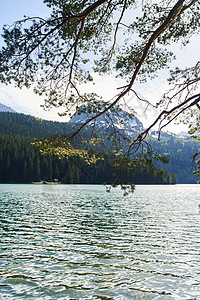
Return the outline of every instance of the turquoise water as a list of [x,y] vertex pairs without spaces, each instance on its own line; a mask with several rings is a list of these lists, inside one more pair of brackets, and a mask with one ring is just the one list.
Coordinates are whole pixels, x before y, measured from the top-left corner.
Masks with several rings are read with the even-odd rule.
[[200,185],[153,186],[137,186],[134,194],[124,197],[119,189],[113,189],[111,193],[106,193],[105,187],[96,185],[59,185],[55,186],[45,185],[0,185],[0,231],[1,235],[0,252],[0,299],[106,299],[200,299],[200,216],[199,212],[200,196]]

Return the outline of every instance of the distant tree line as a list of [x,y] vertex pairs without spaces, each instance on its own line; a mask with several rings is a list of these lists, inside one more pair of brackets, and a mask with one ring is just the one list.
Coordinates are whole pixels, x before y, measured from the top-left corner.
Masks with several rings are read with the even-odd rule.
[[60,159],[55,156],[45,156],[41,155],[38,149],[32,145],[28,139],[18,136],[0,135],[0,183],[29,183],[42,180],[51,181],[56,179],[64,183],[76,184],[81,183],[99,184],[106,183],[113,183],[117,175],[121,182],[126,183],[130,182],[140,184],[165,184],[176,183],[176,178],[175,174],[171,175],[165,170],[157,170],[156,168],[154,174],[148,174],[146,170],[141,168],[135,173],[129,173],[125,170],[119,170],[117,174],[116,171],[113,167],[113,157],[105,155],[104,160],[99,161],[95,164],[88,165],[78,157],[67,159]]
[[[113,155],[104,154],[104,160],[96,162],[96,165],[88,165],[79,158],[61,159],[54,156],[42,156],[37,148],[33,147],[30,142],[35,138],[47,137],[57,134],[63,134],[69,132],[74,124],[70,123],[65,123],[42,120],[31,116],[17,113],[0,112],[0,182],[22,182],[26,183],[39,180],[59,179],[66,183],[96,183],[113,182],[114,178],[113,173],[116,173],[113,167]],[[150,137],[148,141],[157,152],[168,157],[171,161],[167,164],[155,163],[159,170],[155,170],[153,174],[148,174],[147,169],[139,168],[136,173],[128,173],[124,170],[119,170],[118,175],[122,181],[129,181],[135,183],[175,183],[177,178],[178,183],[196,183],[199,178],[192,173],[193,163],[195,168],[195,163],[192,158],[194,153],[198,152],[199,146],[198,142],[192,139],[179,139],[172,137],[162,138],[160,142]],[[100,150],[105,152],[105,147]]]
[[[199,146],[198,142],[191,138],[185,138],[167,137],[169,138],[164,138],[159,142],[155,139],[151,139],[150,143],[155,150],[161,154],[169,158],[169,163],[165,165],[165,169],[170,173],[176,173],[178,183],[185,184],[190,184],[195,183],[199,180],[198,176],[193,174],[193,170],[197,169],[196,168],[196,164],[194,159],[193,161],[193,155],[198,152]],[[154,164],[159,168],[163,166],[159,161]]]

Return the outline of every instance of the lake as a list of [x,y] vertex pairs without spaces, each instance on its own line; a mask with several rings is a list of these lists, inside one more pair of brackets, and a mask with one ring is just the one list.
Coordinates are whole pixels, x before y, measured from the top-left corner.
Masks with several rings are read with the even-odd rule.
[[43,300],[60,299],[164,299],[200,299],[200,216],[199,212],[200,196],[200,185],[146,186],[137,186],[135,192],[124,197],[120,189],[114,189],[108,194],[103,185],[8,185],[0,184],[0,230],[1,234],[0,255],[0,299],[39,299]]

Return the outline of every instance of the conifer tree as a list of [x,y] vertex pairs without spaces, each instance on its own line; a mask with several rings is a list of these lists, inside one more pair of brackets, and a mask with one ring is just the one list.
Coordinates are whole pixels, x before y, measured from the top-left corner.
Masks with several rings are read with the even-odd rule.
[[[88,161],[88,153],[79,150],[72,142],[74,138],[80,136],[85,125],[92,124],[95,128],[95,120],[104,114],[108,116],[112,125],[112,114],[120,116],[116,104],[120,105],[125,96],[132,93],[137,96],[134,86],[135,80],[144,81],[157,75],[157,70],[166,69],[174,58],[174,54],[168,49],[168,45],[179,41],[184,45],[189,43],[191,36],[199,33],[200,24],[199,1],[195,0],[150,1],[136,0],[118,0],[110,1],[106,0],[88,1],[77,0],[73,1],[43,0],[51,10],[50,16],[46,19],[39,16],[33,17],[26,17],[10,26],[5,26],[3,36],[5,45],[0,52],[0,79],[4,84],[15,82],[18,87],[30,87],[33,83],[35,92],[46,97],[44,107],[62,106],[66,109],[65,113],[70,115],[73,108],[78,114],[84,111],[88,114],[88,119],[76,129],[52,141],[44,141],[43,147],[60,154],[71,156],[79,155]],[[200,93],[196,88],[199,82],[199,71],[200,65],[198,61],[195,66],[182,70],[177,68],[171,75],[171,83],[175,82],[175,87],[163,96],[158,106],[166,107],[149,127],[135,138],[129,139],[129,148],[126,153],[126,157],[144,148],[146,136],[151,129],[160,122],[160,130],[181,114],[190,109],[196,108],[195,114],[199,114]],[[94,93],[83,93],[79,85],[92,80],[91,70],[102,74],[112,72],[127,79],[127,84],[118,90],[115,97],[108,102],[104,102]],[[146,153],[141,159],[145,159],[151,155],[155,158],[147,146]],[[148,99],[141,99],[138,95],[138,100],[150,105]],[[126,15],[131,10],[131,18]],[[116,135],[112,134],[112,138],[116,139]],[[174,104],[168,109],[170,103]],[[94,162],[94,156],[90,159]]]

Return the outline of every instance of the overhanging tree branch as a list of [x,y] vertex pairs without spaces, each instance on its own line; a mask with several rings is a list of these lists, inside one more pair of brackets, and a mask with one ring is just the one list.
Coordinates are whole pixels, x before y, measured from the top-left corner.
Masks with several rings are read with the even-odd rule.
[[[198,32],[199,20],[195,14],[198,10],[197,1],[176,0],[170,1],[166,4],[156,2],[148,3],[142,7],[142,17],[138,16],[132,24],[125,26],[129,30],[124,34],[134,34],[135,41],[122,47],[116,47],[119,27],[127,9],[132,8],[134,4],[140,4],[140,0],[122,1],[101,0],[95,1],[89,0],[85,2],[77,0],[73,3],[67,0],[61,1],[44,0],[53,10],[50,18],[46,20],[39,18],[27,18],[16,24],[12,30],[5,31],[4,39],[8,46],[2,49],[0,59],[0,78],[2,82],[16,82],[21,88],[24,84],[27,86],[34,81],[38,81],[38,87],[34,89],[41,95],[45,94],[47,107],[65,105],[67,111],[76,109],[80,113],[82,104],[96,105],[95,114],[91,116],[72,133],[61,137],[68,145],[81,131],[88,124],[96,121],[96,119],[109,111],[114,112],[115,106],[131,92],[137,94],[133,89],[136,79],[145,79],[155,74],[157,70],[167,67],[172,59],[173,54],[157,45],[167,46],[170,42],[190,37],[194,32]],[[91,63],[88,70],[84,67],[90,59],[91,52],[98,57],[97,61],[92,59],[93,66],[97,66],[94,71],[104,72],[109,71],[108,64],[115,63],[115,68],[120,75],[130,76],[128,82],[112,100],[101,105],[98,96],[93,93],[82,93],[79,84],[91,79]],[[162,100],[169,103],[177,98],[179,107],[174,105],[174,110],[166,108],[149,128],[161,121],[160,130],[168,124],[166,117],[172,114],[171,121],[187,109],[193,107],[189,105],[197,100],[193,96],[199,77],[194,74],[191,79],[177,83],[174,92]],[[135,146],[134,151],[138,149],[151,129],[147,129],[134,140]],[[116,12],[118,17],[117,23],[113,26],[113,18]],[[31,26],[25,29],[25,21],[31,21]],[[186,103],[181,98],[192,100]],[[144,103],[151,105],[147,98]],[[141,102],[145,100],[136,95]],[[170,3],[174,3],[172,9]],[[200,106],[196,101],[196,107]],[[123,41],[128,41],[125,37]],[[192,8],[194,12],[190,13]],[[98,59],[101,54],[102,58]]]
[[133,85],[141,67],[147,56],[149,50],[156,39],[159,36],[167,29],[174,20],[180,13],[184,2],[184,0],[179,0],[176,4],[172,9],[165,20],[152,35],[144,48],[142,56],[129,83],[127,87],[117,96],[116,100],[109,105],[103,111],[99,113],[95,116],[89,119],[83,124],[80,127],[77,131],[70,136],[70,139],[75,137],[83,128],[95,119],[99,117],[105,113],[117,104],[121,98],[122,99],[131,89],[132,85]]
[[[129,147],[128,152],[127,150],[126,156],[129,156],[131,151],[134,146],[136,142],[140,144],[144,141],[150,131],[159,121],[163,122],[163,120],[164,120],[174,112],[180,109],[181,109],[174,117],[161,127],[160,126],[160,131],[165,127],[171,123],[174,119],[184,111],[189,108],[196,105],[200,102],[200,94],[197,94],[189,98],[182,103],[181,103],[169,110],[163,110],[151,125],[143,132],[139,134],[137,138],[133,141]],[[190,103],[191,99],[192,101],[194,98],[195,100]],[[163,115],[164,117],[162,121],[162,119]]]

